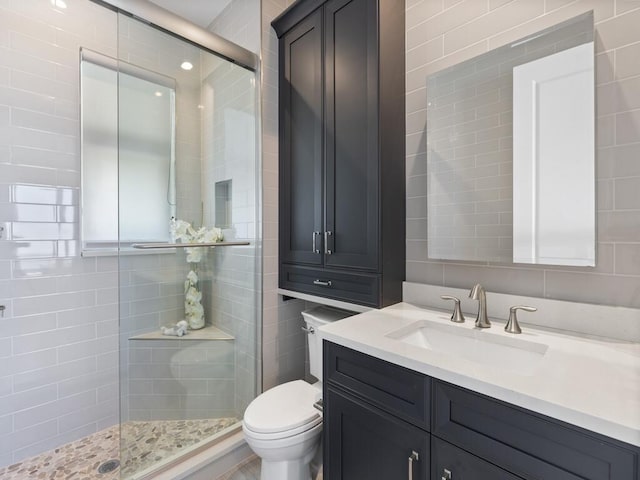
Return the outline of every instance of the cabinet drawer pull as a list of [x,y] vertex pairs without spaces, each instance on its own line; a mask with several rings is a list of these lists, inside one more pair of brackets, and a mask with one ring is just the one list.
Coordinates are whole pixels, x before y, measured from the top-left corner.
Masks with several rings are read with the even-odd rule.
[[452,472],[449,470],[445,468],[443,470],[443,475],[441,478],[441,480],[452,480]]
[[327,287],[331,287],[332,285],[332,281],[325,281],[317,279],[313,281],[314,286],[315,285]]
[[333,235],[331,231],[326,231],[325,230],[324,235],[325,254],[330,255],[334,252],[330,249],[329,248],[329,237],[331,237]]
[[314,231],[312,235],[312,252],[315,254],[321,254],[320,249],[317,248],[316,237],[321,234],[320,233],[319,231]]
[[412,451],[412,452],[408,459],[408,480],[413,480],[413,467],[414,461],[419,461],[419,456],[418,452],[414,451]]

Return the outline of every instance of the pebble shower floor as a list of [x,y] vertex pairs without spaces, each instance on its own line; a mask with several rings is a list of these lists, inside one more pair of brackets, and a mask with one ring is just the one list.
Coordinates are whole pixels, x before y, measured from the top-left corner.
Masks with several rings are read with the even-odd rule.
[[[144,421],[128,422],[122,425],[122,453],[120,449],[120,427],[117,425],[44,453],[0,469],[0,480],[54,479],[76,480],[115,480],[121,478],[125,479],[152,466],[157,463],[206,439],[237,423],[237,418],[219,418],[217,419],[162,421]],[[99,473],[100,466],[111,460],[119,460],[122,467],[103,473]]]

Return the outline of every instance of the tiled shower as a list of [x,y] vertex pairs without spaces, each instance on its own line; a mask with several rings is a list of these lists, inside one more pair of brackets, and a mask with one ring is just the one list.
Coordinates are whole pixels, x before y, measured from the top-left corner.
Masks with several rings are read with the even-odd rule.
[[[209,426],[215,418],[223,430],[238,419],[257,391],[259,374],[260,254],[256,73],[91,0],[43,1],[4,1],[0,6],[0,119],[0,228],[0,305],[5,305],[0,334],[0,468],[120,424],[138,427],[146,422],[182,425],[202,421],[199,432],[217,433]],[[82,248],[80,58],[81,47],[175,80],[175,160],[176,216],[197,225],[222,228],[226,240],[247,244],[209,249],[199,267],[207,327],[181,338],[155,338],[160,326],[172,326],[184,317],[184,281],[189,268],[183,249],[160,251],[137,251],[115,239],[119,252]],[[219,182],[230,185],[224,210],[216,207],[215,187]],[[119,204],[119,211],[135,211],[136,205]],[[179,67],[187,59],[194,66],[189,72]],[[120,142],[128,132],[118,131]]]

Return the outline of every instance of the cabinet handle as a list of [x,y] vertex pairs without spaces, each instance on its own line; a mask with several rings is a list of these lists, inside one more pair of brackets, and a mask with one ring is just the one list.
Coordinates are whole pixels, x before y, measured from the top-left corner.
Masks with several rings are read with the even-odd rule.
[[329,248],[329,241],[328,243],[329,238],[327,238],[332,236],[332,232],[330,231],[325,231],[324,234],[325,253],[326,255],[330,255],[334,252],[330,249]]
[[419,461],[419,456],[418,452],[414,451],[412,451],[412,452],[408,459],[408,480],[413,480],[413,465],[414,461]]
[[327,287],[331,287],[332,285],[332,281],[324,281],[317,279],[313,281],[314,286],[315,285]]
[[452,480],[452,472],[449,470],[445,468],[443,470],[443,475],[441,478],[441,480]]
[[318,231],[314,231],[312,237],[312,252],[315,254],[319,254],[321,253],[319,249],[317,248],[316,239],[319,234],[320,236],[320,232]]

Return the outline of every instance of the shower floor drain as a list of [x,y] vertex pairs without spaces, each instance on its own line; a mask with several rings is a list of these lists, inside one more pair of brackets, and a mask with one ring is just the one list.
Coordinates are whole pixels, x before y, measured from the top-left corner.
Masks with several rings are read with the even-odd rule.
[[119,460],[108,460],[100,465],[98,468],[98,473],[103,474],[112,472],[118,468],[120,464]]

